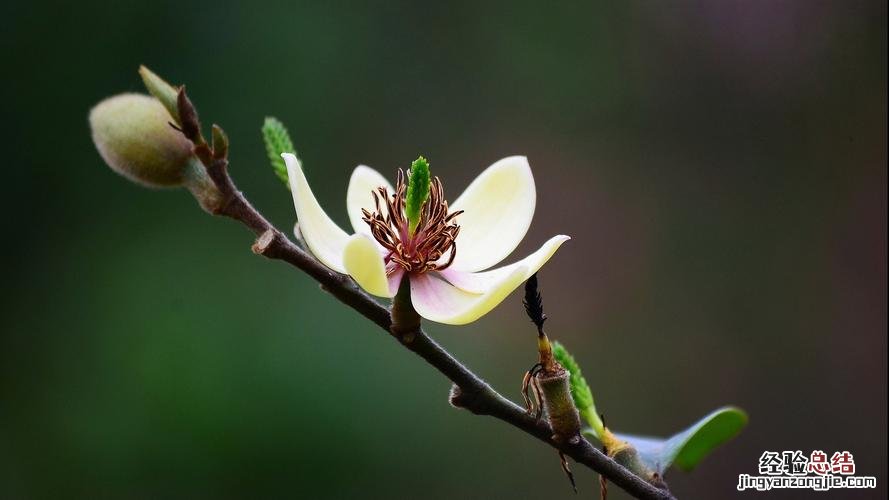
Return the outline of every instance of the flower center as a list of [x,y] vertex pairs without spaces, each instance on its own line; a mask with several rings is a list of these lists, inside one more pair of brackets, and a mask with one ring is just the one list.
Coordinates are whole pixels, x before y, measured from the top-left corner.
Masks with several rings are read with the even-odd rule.
[[434,270],[442,270],[450,266],[456,256],[456,245],[455,241],[460,229],[455,220],[463,211],[448,212],[448,205],[445,199],[441,182],[437,176],[431,180],[429,196],[421,208],[419,220],[412,232],[409,221],[405,213],[405,197],[407,189],[406,174],[399,168],[394,193],[390,194],[384,186],[372,192],[375,205],[374,213],[363,208],[363,220],[370,226],[373,236],[388,252],[385,259],[388,274],[393,273],[399,265],[408,272],[419,273]]

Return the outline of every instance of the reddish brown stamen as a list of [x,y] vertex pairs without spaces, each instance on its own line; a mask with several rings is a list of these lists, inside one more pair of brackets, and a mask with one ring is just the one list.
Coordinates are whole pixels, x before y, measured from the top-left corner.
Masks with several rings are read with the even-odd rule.
[[[453,263],[456,253],[456,238],[459,233],[460,226],[456,224],[456,219],[463,211],[449,212],[441,181],[436,176],[432,180],[429,197],[421,209],[420,220],[412,234],[409,229],[409,222],[404,212],[407,177],[399,168],[394,192],[390,195],[384,186],[372,192],[375,206],[374,213],[362,208],[363,219],[370,227],[373,236],[387,251],[386,263],[394,263],[409,272],[421,273],[434,270],[444,270]],[[386,266],[389,274],[395,271],[395,266]]]

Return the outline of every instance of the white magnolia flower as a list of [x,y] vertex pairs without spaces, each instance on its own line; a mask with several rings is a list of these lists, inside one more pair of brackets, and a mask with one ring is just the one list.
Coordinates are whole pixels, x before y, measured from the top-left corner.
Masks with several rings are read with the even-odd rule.
[[357,166],[351,177],[346,199],[348,215],[355,234],[349,235],[327,216],[312,193],[298,160],[293,154],[284,153],[300,231],[308,249],[331,270],[350,275],[364,290],[378,297],[393,298],[407,273],[412,303],[420,316],[439,323],[466,324],[476,320],[494,308],[542,266],[569,237],[562,234],[549,239],[540,249],[518,262],[491,270],[486,270],[504,259],[517,247],[529,228],[536,204],[535,184],[527,159],[522,156],[504,158],[483,171],[449,207],[438,178],[432,179],[429,194],[415,228],[409,228],[405,210],[406,176],[400,171],[395,189],[380,173],[366,166]]

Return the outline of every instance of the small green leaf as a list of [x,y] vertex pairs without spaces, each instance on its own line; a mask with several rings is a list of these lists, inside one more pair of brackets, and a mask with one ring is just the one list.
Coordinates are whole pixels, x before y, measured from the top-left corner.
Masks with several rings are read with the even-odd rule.
[[288,132],[282,122],[273,117],[266,117],[262,129],[263,138],[268,158],[275,173],[278,177],[285,185],[289,189],[289,185],[287,171],[285,163],[281,156],[282,153],[295,153],[293,145]]
[[160,101],[177,124],[181,124],[178,109],[177,103],[179,88],[171,85],[159,76],[147,68],[143,64],[139,69],[139,73],[147,90],[153,96]]
[[581,371],[579,366],[571,355],[561,343],[557,342],[552,343],[553,354],[556,359],[570,374],[570,383],[572,398],[582,417],[592,428],[597,438],[603,434],[604,426],[600,416],[596,409],[593,396],[589,387]]
[[683,431],[667,439],[615,434],[618,438],[626,441],[636,448],[642,461],[647,466],[661,474],[672,464],[685,471],[690,471],[715,448],[736,436],[747,423],[748,417],[743,410],[733,407],[723,407],[711,413]]
[[412,234],[416,229],[420,221],[421,215],[421,210],[429,195],[431,179],[430,175],[429,162],[421,156],[411,164],[408,183],[405,200],[405,214],[409,222],[409,230]]

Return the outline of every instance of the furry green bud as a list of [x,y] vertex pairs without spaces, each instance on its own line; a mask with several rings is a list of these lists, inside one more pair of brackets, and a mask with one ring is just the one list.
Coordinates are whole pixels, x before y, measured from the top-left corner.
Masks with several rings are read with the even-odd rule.
[[93,140],[101,156],[112,170],[132,181],[150,187],[176,187],[183,186],[189,189],[204,209],[215,213],[222,205],[222,197],[193,153],[193,144],[171,125],[172,118],[165,107],[157,99],[141,94],[127,93],[104,99],[90,111],[89,120]]
[[572,443],[578,442],[582,427],[579,414],[572,399],[570,388],[569,373],[560,366],[554,371],[541,374],[537,379],[537,383],[541,391],[541,403],[544,408],[553,431],[553,437],[556,441]]
[[180,186],[184,183],[185,171],[192,157],[192,143],[170,125],[172,118],[162,104],[154,98],[140,94],[121,94],[103,100],[90,111],[89,119],[94,143],[105,162],[116,172],[133,181],[152,187],[169,187]]

